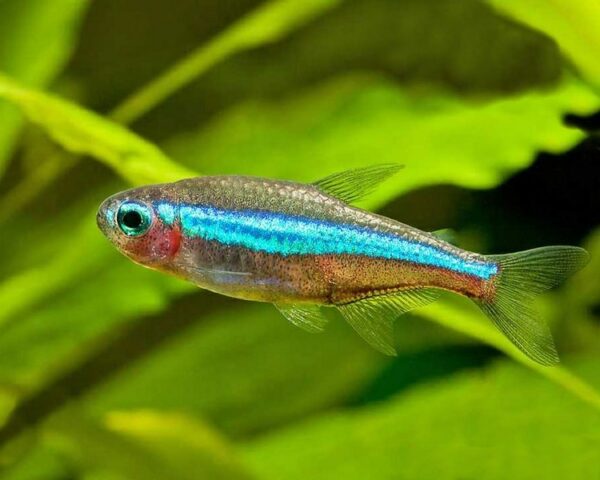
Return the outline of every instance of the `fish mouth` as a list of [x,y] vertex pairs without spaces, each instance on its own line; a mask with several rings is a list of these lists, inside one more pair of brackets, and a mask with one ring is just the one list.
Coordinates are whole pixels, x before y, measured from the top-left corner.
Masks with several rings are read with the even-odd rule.
[[114,198],[109,198],[102,203],[99,208],[97,212],[96,218],[96,222],[99,229],[103,234],[109,238],[114,228],[114,220],[115,210],[117,203]]

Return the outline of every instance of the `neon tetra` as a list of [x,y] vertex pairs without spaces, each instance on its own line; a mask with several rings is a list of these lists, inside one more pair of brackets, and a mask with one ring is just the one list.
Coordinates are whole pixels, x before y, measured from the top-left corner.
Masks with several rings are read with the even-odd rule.
[[110,197],[101,205],[97,218],[100,229],[119,250],[137,263],[184,278],[203,288],[238,298],[274,303],[288,320],[310,331],[321,331],[325,322],[320,307],[336,307],[365,340],[384,353],[393,354],[392,323],[399,314],[434,301],[440,290],[448,290],[471,298],[513,343],[533,360],[545,365],[557,363],[558,358],[551,335],[546,325],[536,317],[531,308],[532,296],[556,285],[585,264],[588,255],[582,248],[567,246],[546,247],[505,255],[482,255],[462,250],[437,236],[349,205],[400,169],[395,165],[380,165],[333,175],[310,185],[251,177],[223,176],[194,178],[170,184],[155,185],[129,190]]

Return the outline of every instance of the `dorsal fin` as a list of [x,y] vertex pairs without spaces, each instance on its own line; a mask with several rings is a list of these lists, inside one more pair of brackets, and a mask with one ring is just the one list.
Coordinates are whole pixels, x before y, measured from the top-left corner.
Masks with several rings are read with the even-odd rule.
[[447,228],[429,232],[434,236],[439,239],[456,246],[458,245],[458,241],[456,232],[452,229]]
[[397,164],[380,164],[367,167],[353,169],[333,174],[313,183],[318,188],[323,192],[340,200],[349,203],[362,199],[373,191],[378,185],[398,172],[404,166]]

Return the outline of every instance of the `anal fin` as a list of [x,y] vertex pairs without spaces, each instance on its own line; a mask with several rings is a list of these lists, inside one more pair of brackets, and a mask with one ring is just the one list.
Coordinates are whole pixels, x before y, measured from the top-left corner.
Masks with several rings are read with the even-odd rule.
[[274,304],[284,316],[290,322],[306,331],[313,333],[317,333],[322,332],[328,320],[323,315],[319,306],[310,304],[303,305],[293,304]]
[[439,291],[431,288],[417,288],[370,298],[338,306],[338,308],[346,320],[367,343],[384,354],[391,355],[396,355],[394,344],[393,323],[399,316],[411,310],[428,304],[436,300],[439,295]]

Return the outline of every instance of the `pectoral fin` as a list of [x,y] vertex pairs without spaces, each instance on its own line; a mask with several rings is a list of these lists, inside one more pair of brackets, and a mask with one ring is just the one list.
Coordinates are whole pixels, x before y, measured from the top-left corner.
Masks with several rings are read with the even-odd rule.
[[295,325],[311,333],[322,332],[328,320],[323,315],[319,306],[317,305],[276,304],[275,305],[282,314],[283,314],[286,319]]
[[207,279],[214,283],[224,284],[241,283],[247,281],[248,277],[252,277],[252,272],[236,271],[223,268],[209,268],[186,264],[187,263],[178,263],[177,265],[184,270],[190,273],[191,277],[196,280]]

